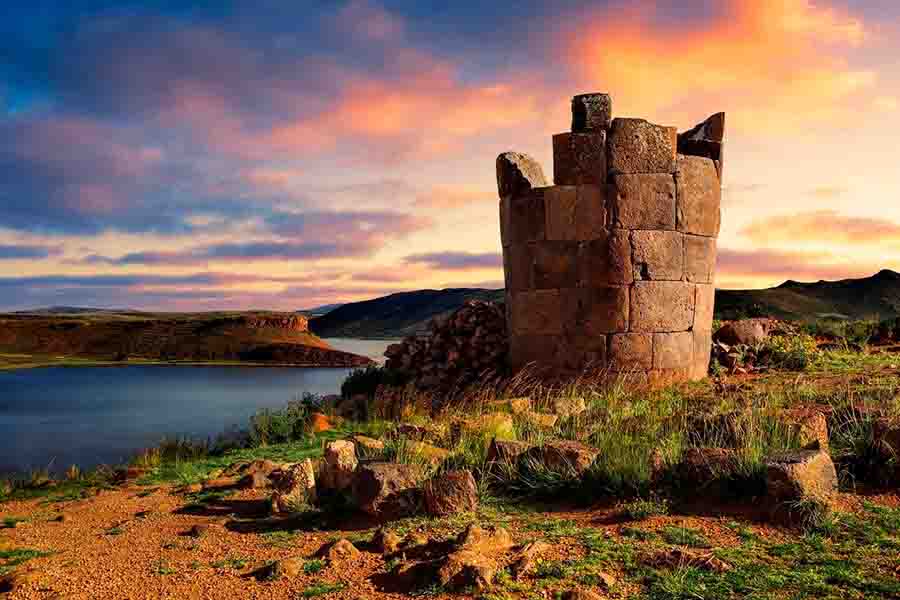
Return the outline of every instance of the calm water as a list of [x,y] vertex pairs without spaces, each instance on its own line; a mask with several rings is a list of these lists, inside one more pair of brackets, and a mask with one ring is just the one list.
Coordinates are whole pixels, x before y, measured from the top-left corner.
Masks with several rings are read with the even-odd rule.
[[[114,464],[128,458],[135,450],[156,444],[165,436],[213,437],[234,426],[245,426],[250,415],[261,408],[278,408],[307,392],[319,394],[337,393],[349,369],[149,366],[124,366],[120,367],[51,368],[0,372],[0,473],[41,467],[61,470],[74,463],[84,468],[103,463]],[[343,340],[333,347],[366,355],[379,355],[388,342]]]

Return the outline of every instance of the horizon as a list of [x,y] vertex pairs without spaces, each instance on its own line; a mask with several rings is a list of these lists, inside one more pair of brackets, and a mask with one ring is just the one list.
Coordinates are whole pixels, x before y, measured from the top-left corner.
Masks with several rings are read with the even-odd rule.
[[708,2],[632,2],[568,0],[551,7],[529,0],[515,11],[463,1],[439,10],[406,0],[321,2],[295,6],[273,0],[198,8],[187,2],[91,0],[62,8],[42,1],[14,9],[2,25],[5,60],[0,75],[0,312],[63,306],[165,312],[264,310],[293,311],[423,289],[503,288],[494,159],[509,149],[534,155],[552,179],[551,134],[569,130],[569,101],[575,94],[598,91],[612,94],[614,116],[639,115],[684,131],[717,111],[727,113],[727,138],[716,288],[761,290],[790,280],[809,282],[862,278],[900,267],[900,171],[892,144],[900,129],[899,7],[870,1],[727,0],[712,7]]

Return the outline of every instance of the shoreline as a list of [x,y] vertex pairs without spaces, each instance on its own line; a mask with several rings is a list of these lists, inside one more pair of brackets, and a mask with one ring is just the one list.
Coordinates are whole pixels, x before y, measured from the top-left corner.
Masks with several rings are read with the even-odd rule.
[[[292,363],[272,362],[238,361],[178,361],[145,359],[131,359],[119,361],[72,357],[51,358],[47,357],[30,357],[20,364],[4,362],[4,355],[0,354],[0,373],[54,367],[76,368],[83,367],[93,367],[166,366],[211,367],[294,368],[352,369],[357,368],[363,368],[367,365],[351,364]],[[370,364],[376,364],[370,358]]]

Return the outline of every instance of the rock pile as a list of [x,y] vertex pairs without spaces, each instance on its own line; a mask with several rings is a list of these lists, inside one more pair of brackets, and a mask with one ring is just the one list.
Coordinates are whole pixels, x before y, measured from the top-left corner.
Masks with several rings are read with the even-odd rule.
[[577,375],[588,369],[630,374],[631,379],[656,384],[706,377],[708,367],[714,296],[713,278],[719,229],[724,114],[718,114],[678,137],[676,128],[653,124],[642,119],[612,118],[611,101],[607,94],[588,94],[573,98],[572,131],[553,136],[554,185],[547,185],[539,165],[527,156],[515,153],[500,154],[496,162],[510,338],[511,366],[516,371],[526,367],[549,377]]
[[504,308],[493,303],[473,300],[468,302],[446,318],[433,320],[430,334],[425,337],[412,337],[388,347],[385,354],[388,359],[385,367],[409,378],[418,390],[443,391],[459,389],[478,381],[483,381],[505,372],[508,349]]

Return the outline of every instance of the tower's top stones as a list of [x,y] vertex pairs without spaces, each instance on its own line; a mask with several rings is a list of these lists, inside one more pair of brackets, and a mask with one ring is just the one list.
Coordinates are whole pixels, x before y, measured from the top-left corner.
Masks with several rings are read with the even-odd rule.
[[548,183],[540,165],[535,159],[528,155],[515,152],[507,152],[499,155],[496,161],[496,168],[499,196],[502,198],[510,196],[515,196],[534,188],[546,187]]
[[591,93],[574,96],[572,100],[572,124],[571,131],[575,133],[599,131],[605,131],[609,129],[612,117],[612,100],[609,94],[603,93]]

